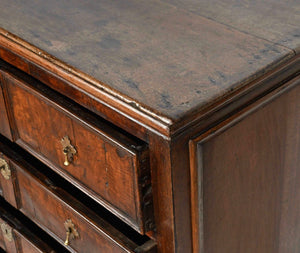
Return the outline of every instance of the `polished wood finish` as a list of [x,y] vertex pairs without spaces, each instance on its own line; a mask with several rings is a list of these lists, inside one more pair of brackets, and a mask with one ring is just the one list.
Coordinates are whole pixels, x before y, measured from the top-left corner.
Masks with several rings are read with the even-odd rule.
[[[151,220],[152,204],[151,189],[149,185],[150,177],[148,150],[147,145],[123,135],[102,122],[90,116],[71,104],[53,101],[61,101],[57,95],[52,93],[48,90],[39,91],[39,85],[33,86],[25,83],[20,79],[9,74],[3,72],[3,82],[6,87],[10,113],[15,123],[16,142],[28,149],[36,156],[47,163],[65,177],[69,179],[111,211],[142,233],[151,229],[154,224]],[[77,152],[69,166],[64,166],[65,157],[61,141],[64,136],[69,137]],[[143,202],[144,193],[148,194],[149,201],[147,205]],[[93,121],[93,125],[86,123]],[[144,213],[149,215],[144,218]]]
[[300,195],[297,189],[299,163],[300,151],[299,147],[300,141],[300,109],[299,105],[300,81],[299,77],[290,82],[285,88],[273,93],[268,99],[264,98],[264,107],[257,111],[262,102],[257,103],[246,109],[239,116],[235,115],[225,123],[220,124],[210,131],[196,138],[190,143],[191,151],[191,196],[193,207],[192,211],[194,243],[195,252],[264,252],[275,252],[282,253],[299,251],[298,241],[300,228],[298,224],[300,207]]

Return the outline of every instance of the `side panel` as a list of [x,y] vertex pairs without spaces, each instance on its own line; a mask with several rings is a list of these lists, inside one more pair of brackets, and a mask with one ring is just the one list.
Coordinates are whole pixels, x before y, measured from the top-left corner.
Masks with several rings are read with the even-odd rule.
[[193,209],[192,213],[194,242],[194,252],[209,253],[295,253],[300,252],[300,98],[300,83],[299,78],[290,83],[285,92],[281,89],[273,97],[258,103],[206,133],[190,142],[191,174],[191,197]]

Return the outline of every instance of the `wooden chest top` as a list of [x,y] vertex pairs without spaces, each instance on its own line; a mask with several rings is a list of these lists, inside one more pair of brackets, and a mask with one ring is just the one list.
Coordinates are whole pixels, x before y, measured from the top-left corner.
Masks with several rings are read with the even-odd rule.
[[[95,89],[105,93],[152,118],[158,118],[164,125],[170,125],[183,119],[237,91],[248,83],[292,58],[299,52],[300,38],[300,28],[299,1],[277,1],[271,0],[260,3],[245,1],[200,1],[190,0],[162,1],[150,0],[111,1],[73,0],[69,2],[55,0],[51,1],[41,1],[31,0],[23,1],[1,0],[0,19],[0,45],[6,45],[7,39],[16,41],[40,57],[54,64],[57,69],[63,69],[69,74],[80,78]],[[11,34],[18,35],[22,40],[18,39]],[[28,41],[33,47],[23,41]]]

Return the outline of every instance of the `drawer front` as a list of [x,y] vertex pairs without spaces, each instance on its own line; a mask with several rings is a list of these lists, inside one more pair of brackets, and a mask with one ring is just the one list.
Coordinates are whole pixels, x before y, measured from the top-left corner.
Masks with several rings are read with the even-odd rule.
[[5,136],[11,140],[12,140],[12,136],[9,123],[8,117],[5,105],[4,97],[2,89],[1,72],[0,70],[0,134],[4,135]]
[[57,252],[50,246],[41,239],[39,235],[33,233],[19,220],[14,216],[7,210],[0,206],[0,247],[8,253],[16,253],[14,252],[23,253],[53,253]]
[[0,182],[1,194],[10,204],[16,208],[18,208],[18,206],[16,198],[16,194],[15,189],[16,191],[15,177],[14,170],[11,169],[11,165],[10,160],[0,151]]
[[17,253],[17,247],[15,235],[14,236],[13,230],[9,224],[0,218],[0,221],[1,237],[0,241],[2,241],[2,248],[7,251],[5,252],[12,253]]
[[[15,194],[18,201],[19,210],[38,225],[55,239],[63,245],[67,244],[65,247],[73,252],[87,253],[94,252],[154,252],[155,245],[151,244],[151,247],[143,247],[143,245],[138,245],[129,239],[108,223],[74,198],[62,189],[56,186],[46,177],[26,162],[19,158],[9,158],[5,156],[11,166],[10,168],[15,178],[12,188],[7,188],[3,191],[11,190],[11,194],[3,194],[9,196]],[[145,243],[147,246],[151,241]],[[0,150],[4,148],[0,145]]]
[[[33,243],[33,242],[29,240],[29,239],[25,237],[21,234],[16,231],[15,232],[15,233],[19,239],[19,240],[21,247],[21,252],[26,253],[28,252],[33,253],[41,253],[46,252],[42,249],[41,249],[34,244]],[[50,252],[55,252],[53,251],[47,251]]]
[[[0,249],[5,249],[5,243],[3,233],[1,227],[0,229]],[[0,227],[1,225],[4,221],[0,218]]]
[[35,86],[29,85],[9,75],[3,75],[5,80],[10,104],[10,109],[15,122],[17,143],[22,146],[44,162],[57,172],[88,194],[138,231],[143,233],[150,228],[145,228],[145,218],[143,214],[145,207],[142,200],[148,186],[143,182],[149,182],[148,150],[146,144],[139,144],[113,129],[95,119],[92,125],[87,122],[87,114],[73,106],[60,99],[55,103],[47,91],[47,97]]

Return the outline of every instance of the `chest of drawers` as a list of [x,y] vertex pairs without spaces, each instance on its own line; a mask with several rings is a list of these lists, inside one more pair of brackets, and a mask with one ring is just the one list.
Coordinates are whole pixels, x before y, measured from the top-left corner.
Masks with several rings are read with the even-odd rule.
[[[73,0],[69,3],[62,1],[1,1],[0,20],[0,165],[1,169],[0,190],[1,195],[0,222],[8,228],[0,235],[0,247],[8,252],[34,252],[30,247],[43,252],[61,251],[82,252],[119,252],[286,253],[299,253],[300,223],[300,172],[300,110],[299,5],[296,0],[286,3],[270,0],[263,3],[208,1],[85,1]],[[25,223],[23,230],[13,224],[13,218]],[[32,232],[28,226],[31,221],[39,227]],[[46,236],[37,236],[39,230],[43,230]]]

